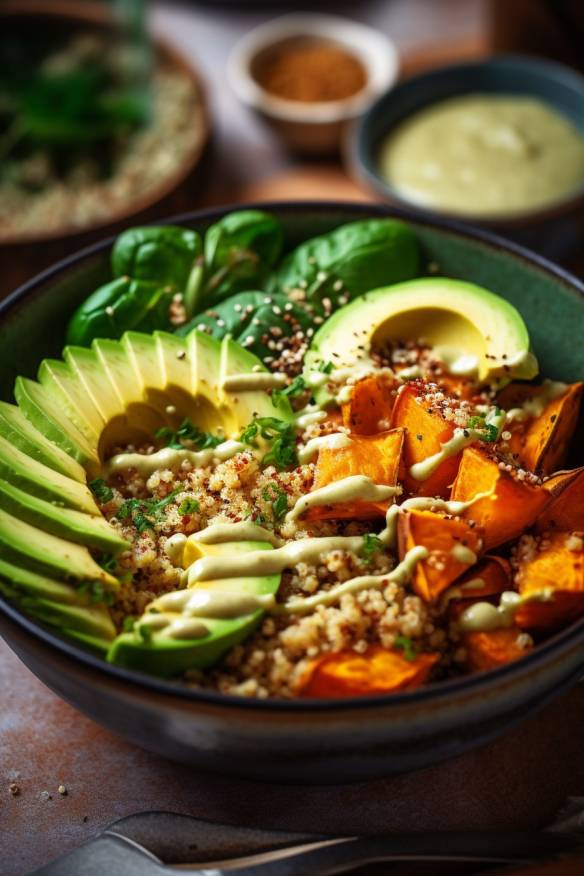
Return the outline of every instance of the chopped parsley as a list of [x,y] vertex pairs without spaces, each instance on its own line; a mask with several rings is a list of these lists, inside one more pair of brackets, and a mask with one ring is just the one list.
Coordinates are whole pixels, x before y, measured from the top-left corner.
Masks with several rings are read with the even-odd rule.
[[224,440],[221,437],[202,431],[188,419],[184,419],[176,431],[166,426],[159,428],[155,434],[155,438],[164,442],[167,447],[174,449],[184,449],[187,441],[189,445],[194,446],[199,450],[213,448],[219,445]]
[[418,654],[418,647],[411,638],[402,635],[395,637],[394,643],[394,647],[402,650],[404,658],[410,662],[414,662]]
[[186,497],[180,504],[178,509],[178,513],[182,516],[190,515],[196,513],[200,510],[199,502],[197,500],[190,497]]
[[373,559],[374,554],[383,549],[383,544],[380,538],[373,534],[368,533],[363,536],[363,546],[361,550],[361,554],[366,563],[370,565]]
[[137,616],[128,615],[123,619],[122,628],[123,632],[132,632],[134,629],[137,620]]
[[498,440],[499,432],[497,426],[492,423],[487,423],[484,415],[480,416],[475,416],[471,417],[468,423],[468,429],[472,430],[476,433],[480,440],[486,443],[493,443]]
[[140,534],[148,529],[153,529],[155,525],[160,519],[164,510],[173,500],[177,494],[183,491],[182,488],[178,488],[161,500],[131,499],[125,501],[118,510],[117,517],[122,520],[131,518],[133,524]]
[[98,560],[98,564],[106,571],[110,573],[114,572],[117,567],[117,560],[113,555],[104,553]]
[[263,465],[273,465],[280,470],[297,465],[296,438],[294,425],[273,417],[261,417],[254,420],[242,430],[240,438],[242,442],[251,446],[257,446],[258,436],[271,443],[271,447],[261,460]]
[[326,361],[322,360],[318,367],[318,371],[326,374],[330,374],[335,366],[332,361]]
[[304,393],[307,388],[305,379],[301,375],[297,375],[294,379],[288,386],[282,389],[275,389],[272,393],[272,401],[276,407],[280,404],[282,400],[296,397]]
[[95,498],[102,504],[109,502],[113,497],[113,491],[102,478],[98,478],[89,482],[89,487]]
[[276,483],[271,483],[262,491],[262,498],[266,501],[272,501],[272,513],[275,524],[281,522],[284,518],[288,510],[288,498],[286,492],[280,488]]

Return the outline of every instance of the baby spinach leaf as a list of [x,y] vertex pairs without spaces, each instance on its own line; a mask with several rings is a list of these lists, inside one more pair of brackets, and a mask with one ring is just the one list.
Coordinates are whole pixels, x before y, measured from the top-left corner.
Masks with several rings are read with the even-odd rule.
[[372,289],[413,278],[419,273],[419,251],[415,236],[406,224],[394,219],[375,219],[358,221],[340,226],[328,234],[313,238],[300,245],[285,258],[275,272],[268,288],[273,291],[303,295],[307,303],[325,315],[355,297]]
[[[124,276],[172,287],[174,292],[184,293],[190,282],[199,283],[202,278],[203,253],[200,235],[193,230],[170,225],[157,227],[131,228],[119,235],[112,249],[111,259],[114,276]],[[195,278],[191,277],[195,270]]]

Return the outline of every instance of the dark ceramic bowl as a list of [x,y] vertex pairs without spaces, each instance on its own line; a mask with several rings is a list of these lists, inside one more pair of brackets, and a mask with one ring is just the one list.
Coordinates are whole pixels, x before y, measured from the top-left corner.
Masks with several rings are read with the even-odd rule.
[[[413,692],[340,701],[258,701],[192,690],[184,686],[111,666],[20,613],[0,598],[0,630],[12,648],[43,682],[87,715],[143,747],[199,767],[257,779],[314,783],[351,781],[416,769],[445,759],[491,740],[576,681],[584,668],[584,619],[540,646],[522,660],[489,673],[443,682]],[[436,262],[444,274],[481,284],[510,300],[523,313],[544,374],[569,381],[584,378],[584,347],[580,341],[584,312],[584,284],[540,258],[485,233],[467,230],[453,223],[425,220],[404,212],[374,206],[339,204],[277,204],[267,206],[282,220],[289,245],[352,220],[378,216],[398,216],[410,222],[417,234],[427,263]],[[60,355],[67,318],[90,290],[108,277],[109,240],[63,262],[33,280],[0,305],[0,383],[3,398],[10,399],[14,377],[20,373],[34,375],[41,357]],[[189,214],[174,220],[201,230],[228,210]]]
[[583,233],[575,225],[575,218],[584,214],[584,184],[565,198],[547,207],[519,214],[498,217],[467,214],[457,216],[446,211],[430,210],[403,199],[391,184],[380,175],[378,156],[383,139],[404,119],[432,104],[469,93],[523,95],[540,99],[567,118],[584,134],[584,76],[556,62],[522,56],[502,55],[485,60],[442,67],[410,78],[387,92],[373,104],[354,129],[348,148],[348,160],[354,175],[376,193],[395,205],[409,207],[426,216],[446,216],[504,233],[554,258],[568,258]]

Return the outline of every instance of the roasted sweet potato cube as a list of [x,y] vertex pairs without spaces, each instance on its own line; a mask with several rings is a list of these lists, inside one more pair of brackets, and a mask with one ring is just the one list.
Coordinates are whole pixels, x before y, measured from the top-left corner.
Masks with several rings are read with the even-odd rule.
[[427,679],[432,668],[439,656],[433,654],[418,654],[411,660],[405,659],[403,651],[396,649],[386,649],[378,645],[371,645],[362,655],[350,649],[322,656],[311,663],[299,685],[298,692],[301,697],[341,697],[362,696],[408,690],[421,686]]
[[551,530],[584,531],[584,467],[569,471],[557,472],[542,484],[551,497],[550,501],[536,521],[536,530],[540,532]]
[[466,651],[466,665],[469,670],[474,671],[490,670],[521,658],[531,649],[532,645],[518,626],[512,626],[488,631],[472,632],[463,633],[462,643]]
[[542,486],[530,484],[519,478],[515,470],[510,471],[492,455],[474,447],[469,447],[464,450],[457,477],[453,486],[451,499],[467,502],[481,493],[491,494],[479,499],[462,512],[461,517],[467,520],[473,520],[484,530],[485,550],[489,550],[516,538],[532,525],[549,501],[549,494]]
[[423,546],[428,550],[429,556],[416,564],[412,580],[412,587],[420,597],[427,602],[435,602],[442,593],[467,569],[475,564],[482,547],[481,531],[478,526],[471,527],[468,522],[429,511],[412,510],[401,514],[398,520],[398,545],[400,560],[415,546]]
[[[351,437],[351,444],[346,447],[334,449],[324,447],[320,449],[317,461],[313,490],[319,489],[332,483],[354,475],[364,475],[370,477],[376,484],[394,486],[398,483],[404,435],[403,429],[394,429],[371,436],[363,436],[355,435]],[[304,519],[312,520],[358,518],[356,519],[370,519],[384,516],[389,506],[389,501],[377,502],[360,501],[318,506],[309,509]]]
[[410,473],[412,466],[439,452],[442,445],[452,438],[454,431],[454,424],[446,419],[430,404],[424,401],[424,391],[415,381],[404,387],[398,394],[392,414],[392,426],[404,428],[406,432],[404,442],[404,485],[406,492],[415,495],[448,497],[450,487],[456,476],[461,454],[446,459],[430,477],[422,481],[414,479]]
[[511,384],[500,393],[499,404],[506,410],[522,409],[524,418],[512,419],[505,427],[512,434],[507,443],[516,460],[522,467],[539,474],[548,474],[556,470],[564,463],[577,422],[584,383],[567,384],[563,392],[561,384],[545,384],[536,388],[523,384]]
[[533,595],[534,599],[522,604],[514,616],[518,626],[531,630],[551,631],[571,622],[584,614],[584,533],[575,533],[555,531],[537,537],[525,536],[520,542],[516,551],[517,569],[514,582],[522,597]]
[[391,416],[395,399],[395,381],[383,376],[370,376],[356,383],[352,391],[350,401],[342,406],[343,423],[353,434],[370,435],[389,429]]
[[510,562],[501,556],[485,556],[474,566],[459,578],[453,585],[453,590],[461,595],[452,600],[452,604],[459,603],[465,606],[468,599],[484,598],[494,596],[511,589],[512,581],[512,572]]

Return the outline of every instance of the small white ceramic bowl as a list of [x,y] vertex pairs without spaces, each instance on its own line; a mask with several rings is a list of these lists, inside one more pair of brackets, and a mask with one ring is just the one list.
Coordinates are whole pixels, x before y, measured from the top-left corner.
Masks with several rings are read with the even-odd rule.
[[[274,127],[291,148],[297,151],[319,154],[329,153],[338,149],[346,124],[364,112],[378,96],[389,88],[396,80],[399,66],[397,48],[385,35],[361,23],[334,15],[293,13],[270,21],[250,31],[232,49],[228,62],[228,75],[231,87],[242,102],[258,113]],[[366,84],[357,94],[341,100],[317,102],[304,102],[282,98],[265,90],[253,76],[253,64],[260,54],[292,39],[305,37],[319,38],[336,43],[350,52],[362,63],[366,73]]]

